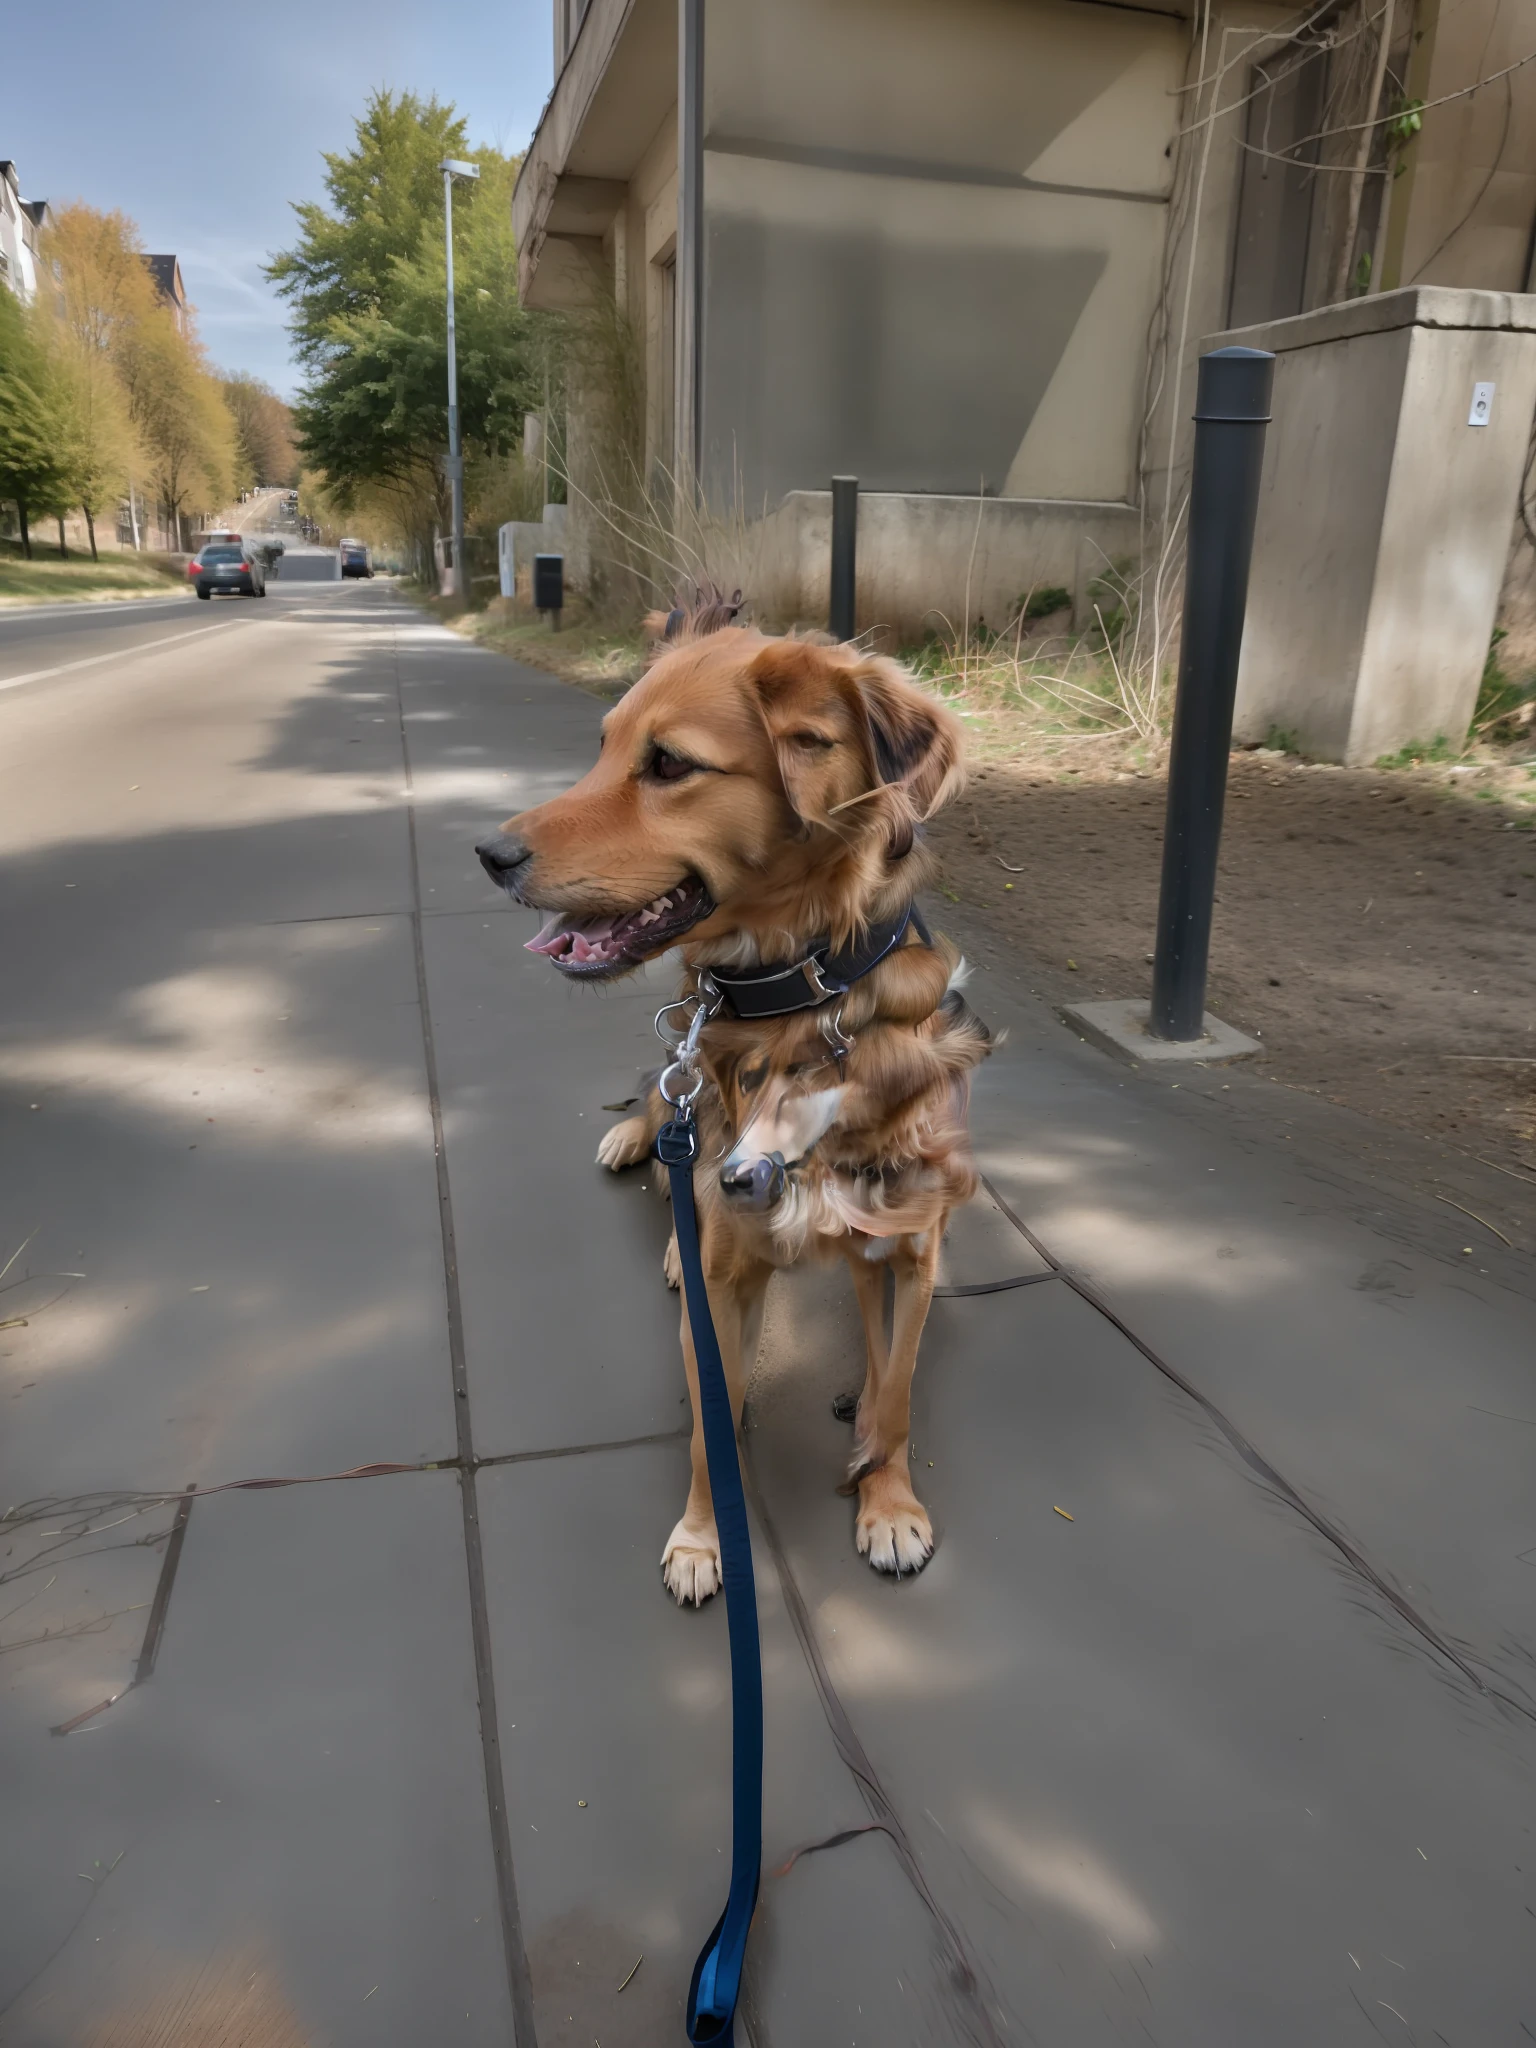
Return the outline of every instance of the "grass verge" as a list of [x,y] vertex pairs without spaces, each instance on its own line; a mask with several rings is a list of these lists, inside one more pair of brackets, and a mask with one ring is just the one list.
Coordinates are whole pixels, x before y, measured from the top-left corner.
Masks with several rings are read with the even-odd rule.
[[97,600],[127,596],[163,595],[185,587],[187,581],[182,563],[170,557],[144,553],[105,554],[97,563],[84,557],[50,558],[38,554],[28,562],[14,543],[0,546],[0,605]]
[[554,632],[545,621],[517,618],[505,600],[497,599],[484,610],[461,611],[451,602],[419,594],[416,600],[435,612],[453,630],[483,646],[539,668],[608,701],[616,701],[641,674],[646,648],[637,629],[621,630],[577,619]]

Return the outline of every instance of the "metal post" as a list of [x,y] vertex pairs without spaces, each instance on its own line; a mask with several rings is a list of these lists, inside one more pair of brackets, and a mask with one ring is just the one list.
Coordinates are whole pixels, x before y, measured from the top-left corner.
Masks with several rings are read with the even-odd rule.
[[450,486],[455,595],[467,602],[468,584],[464,559],[464,493],[457,382],[455,289],[452,220],[452,184],[455,176],[477,179],[480,171],[477,165],[446,159],[439,165],[444,175],[446,262],[448,425],[449,451],[445,467]]
[[833,476],[832,481],[832,517],[829,602],[829,631],[837,641],[851,641],[856,633],[856,552],[859,483],[857,477]]
[[689,506],[697,501],[702,463],[703,184],[704,59],[704,0],[678,0],[679,93],[678,216],[676,251],[674,458],[677,488]]
[[1156,1038],[1185,1043],[1203,1037],[1209,944],[1236,686],[1274,360],[1272,353],[1231,346],[1200,358],[1181,653],[1173,729],[1149,1031]]

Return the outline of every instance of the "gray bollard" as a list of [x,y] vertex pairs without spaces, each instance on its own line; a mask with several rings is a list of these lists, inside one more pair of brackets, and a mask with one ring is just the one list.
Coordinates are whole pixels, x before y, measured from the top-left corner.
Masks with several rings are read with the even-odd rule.
[[856,548],[858,509],[858,478],[835,475],[832,480],[832,520],[829,613],[829,631],[836,641],[850,641],[856,632]]
[[1229,346],[1200,358],[1181,655],[1174,717],[1149,1029],[1152,1037],[1179,1043],[1203,1036],[1209,945],[1238,669],[1266,429],[1269,418],[1275,356],[1264,351]]

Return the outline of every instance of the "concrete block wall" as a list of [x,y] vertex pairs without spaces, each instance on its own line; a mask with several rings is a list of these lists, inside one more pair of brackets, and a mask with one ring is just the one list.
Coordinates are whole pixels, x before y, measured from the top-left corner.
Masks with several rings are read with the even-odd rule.
[[[1358,766],[1437,737],[1459,746],[1468,733],[1497,612],[1536,402],[1536,295],[1420,287],[1354,300],[1290,319],[1209,338],[1204,349],[1235,343],[1274,350],[1277,360],[1236,707],[1235,736],[1259,743],[1278,728],[1314,757]],[[1473,423],[1474,391],[1492,385],[1485,425]]]
[[[1092,619],[1091,586],[1111,569],[1133,567],[1142,548],[1141,515],[1130,505],[870,492],[860,496],[856,609],[860,631],[910,645],[931,631],[960,633],[967,623],[1003,628],[1030,592],[1055,585],[1071,591],[1078,624]],[[748,591],[758,616],[775,624],[824,623],[828,612],[831,515],[831,491],[792,491],[762,522],[755,555],[737,579]]]

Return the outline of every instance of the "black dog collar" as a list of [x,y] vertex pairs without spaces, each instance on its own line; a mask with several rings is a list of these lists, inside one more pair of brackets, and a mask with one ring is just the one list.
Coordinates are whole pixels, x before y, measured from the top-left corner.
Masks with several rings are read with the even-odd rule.
[[827,940],[813,947],[805,957],[789,965],[772,964],[750,969],[701,968],[698,976],[705,996],[718,995],[729,1012],[741,1020],[766,1019],[818,1008],[846,994],[853,983],[866,975],[900,945],[910,926],[916,930],[923,946],[932,948],[932,938],[916,906],[909,904],[891,921],[864,930],[856,944],[835,953]]

